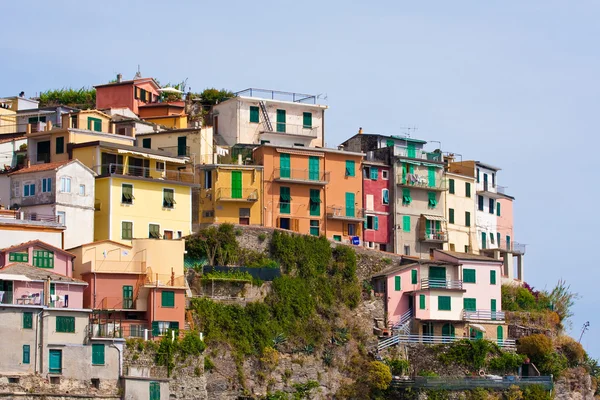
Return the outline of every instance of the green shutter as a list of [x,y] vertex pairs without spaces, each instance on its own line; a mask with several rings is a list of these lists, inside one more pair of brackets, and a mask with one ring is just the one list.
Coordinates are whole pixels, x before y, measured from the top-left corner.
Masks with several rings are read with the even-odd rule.
[[310,223],[310,229],[309,231],[310,235],[315,236],[319,236],[319,221],[317,220],[311,220]]
[[401,278],[400,276],[396,276],[394,277],[395,287],[395,291],[401,291]]
[[378,216],[375,216],[373,217],[374,221],[374,230],[376,230],[376,232],[379,228],[379,221]]
[[386,142],[386,147],[394,147],[395,141],[391,139],[387,139]]
[[56,332],[70,333],[74,333],[75,331],[75,318],[73,317],[60,316],[56,316]]
[[160,386],[159,382],[150,382],[149,387],[150,400],[160,400]]
[[290,166],[290,154],[285,153],[281,153],[280,156],[280,177],[283,178],[290,178],[291,171]]
[[490,270],[490,284],[495,285],[496,283],[496,271],[492,270]]
[[420,294],[419,297],[419,307],[422,311],[423,310],[426,308],[426,303],[425,296],[424,294]]
[[503,328],[500,324],[497,328],[497,341],[499,345],[503,344]]
[[142,147],[144,148],[151,149],[151,138],[143,138],[142,141]]
[[449,192],[450,194],[454,194],[455,192],[455,180],[453,179],[449,179]]
[[431,208],[435,208],[437,205],[436,193],[434,192],[428,192],[428,206]]
[[22,358],[22,363],[25,364],[30,364],[30,345],[23,345]]
[[162,291],[161,296],[161,306],[163,307],[167,307],[171,308],[175,306],[175,293],[172,291]]
[[476,311],[477,309],[476,303],[476,299],[474,298],[464,298],[463,301],[463,307],[465,311]]
[[424,222],[425,224],[425,228],[426,238],[428,238],[430,237],[431,229],[431,222],[429,220],[425,220]]
[[507,235],[506,238],[506,245],[508,250],[512,250],[511,245],[511,237]]
[[39,268],[54,268],[54,256],[53,252],[42,250],[34,250],[33,255],[33,265]]
[[481,234],[482,244],[482,249],[486,249],[487,247],[487,237],[486,232],[482,232]]
[[454,224],[455,222],[454,209],[450,208],[449,211],[449,223]]
[[416,158],[416,151],[415,144],[413,143],[408,143],[407,146],[407,156],[410,158]]
[[345,197],[345,201],[346,217],[355,217],[355,193],[350,192],[346,192]]
[[442,336],[445,337],[455,337],[455,329],[453,325],[449,323],[447,323],[442,326]]
[[416,269],[412,269],[414,270],[411,270],[411,283],[413,284],[417,284],[418,282],[418,273]]
[[33,313],[31,312],[24,312],[23,315],[23,329],[32,329],[33,315]]
[[242,171],[231,171],[231,178],[232,190],[231,197],[234,199],[241,199],[242,197]]
[[470,212],[465,212],[465,225],[466,227],[470,227],[471,226],[470,219]]
[[64,153],[64,137],[57,137],[56,140],[56,154],[60,154]]
[[471,197],[471,184],[468,182],[466,182],[465,185],[465,196],[469,198]]
[[310,189],[310,206],[309,204],[310,211],[310,215],[313,216],[320,216],[320,202],[321,204],[320,195],[320,190],[318,189]]
[[152,334],[155,338],[156,337],[160,335],[159,325],[159,322],[157,321],[153,321],[152,324]]
[[180,156],[188,156],[187,151],[187,138],[186,136],[182,136],[177,138],[177,155]]
[[451,311],[451,297],[449,296],[438,296],[438,310],[443,311]]
[[436,174],[435,167],[428,167],[428,186],[431,187],[436,187]]
[[278,109],[276,112],[276,120],[277,122],[276,127],[276,131],[281,133],[285,133],[286,131],[286,111],[284,110]]
[[497,240],[497,244],[500,249],[501,245],[500,247],[501,242],[501,235],[498,231],[496,236]]
[[92,365],[104,365],[105,363],[105,345],[103,344],[92,344]]
[[465,269],[467,268],[463,269],[463,282],[466,283],[476,283],[476,270],[474,269]]
[[378,168],[376,167],[371,167],[370,170],[370,179],[373,180],[378,180]]
[[497,212],[497,216],[501,216],[501,206],[500,202],[497,201],[496,204]]
[[319,161],[319,157],[313,156],[309,156],[309,180],[311,180],[315,181],[320,179],[320,175],[319,168],[320,170]]
[[259,107],[255,106],[250,106],[250,122],[253,123],[259,123]]
[[123,308],[125,309],[129,309],[133,308],[133,286],[128,285],[124,285],[122,289],[123,293]]
[[406,215],[404,216],[403,217],[403,231],[406,232],[410,232],[410,224],[411,224],[410,220],[410,216]]
[[291,205],[290,188],[288,187],[280,187],[280,213],[285,214],[290,214],[291,209]]
[[303,128],[306,129],[312,129],[312,113],[310,112],[303,112]]
[[410,205],[410,204],[412,200],[409,188],[403,188],[402,191],[402,196],[403,196],[402,200],[402,204],[405,205]]
[[444,281],[445,283],[446,277],[446,268],[444,267],[438,267],[430,266],[429,269],[429,279],[431,280],[440,281]]
[[175,331],[179,330],[179,322],[171,322],[169,323],[169,327],[171,330],[175,330]]
[[122,239],[131,240],[133,235],[132,230],[133,223],[131,222],[127,222],[123,221],[122,224]]
[[355,161],[351,160],[346,160],[345,171],[346,176],[354,177],[355,175]]

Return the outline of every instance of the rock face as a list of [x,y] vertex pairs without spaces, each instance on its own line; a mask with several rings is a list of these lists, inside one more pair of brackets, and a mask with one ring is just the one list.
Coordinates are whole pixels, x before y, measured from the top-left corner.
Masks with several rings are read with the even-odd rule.
[[592,386],[592,381],[590,375],[582,368],[573,368],[566,371],[563,376],[558,379],[555,383],[555,399],[560,400],[594,400],[594,390]]

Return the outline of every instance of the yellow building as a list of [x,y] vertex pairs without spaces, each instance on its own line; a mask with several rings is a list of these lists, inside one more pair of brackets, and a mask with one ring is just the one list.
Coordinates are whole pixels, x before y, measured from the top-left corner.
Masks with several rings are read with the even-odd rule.
[[202,225],[214,223],[230,223],[248,225],[261,225],[263,217],[262,195],[263,167],[254,165],[229,165],[214,164],[210,165],[200,165],[196,166],[201,188],[196,194],[197,198],[194,203],[198,205],[198,218],[194,220]]
[[10,133],[17,132],[16,112],[11,109],[11,103],[7,100],[0,99],[0,133]]
[[163,131],[144,133],[136,133],[136,145],[143,148],[161,150],[166,151],[175,157],[186,158],[190,159],[194,164],[213,164],[214,151],[213,147],[213,132],[212,127],[203,127],[184,129],[176,129]]
[[446,171],[445,175],[446,181],[446,186],[449,190],[443,193],[445,197],[446,213],[445,217],[448,222],[448,235],[447,250],[459,252],[479,254],[479,248],[476,236],[475,203],[476,194],[475,191],[475,178],[457,173],[453,173]]

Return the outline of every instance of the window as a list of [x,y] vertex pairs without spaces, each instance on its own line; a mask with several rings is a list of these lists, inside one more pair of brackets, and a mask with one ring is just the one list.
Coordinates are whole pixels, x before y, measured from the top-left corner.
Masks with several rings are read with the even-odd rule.
[[366,229],[369,229],[378,230],[379,226],[378,217],[376,216],[367,216],[366,225]]
[[281,153],[283,154],[280,154],[280,177],[283,178],[290,178],[291,174],[290,154],[285,153]]
[[463,307],[465,311],[476,311],[477,309],[476,303],[476,299],[474,298],[464,298],[463,301]]
[[146,102],[147,100],[147,91],[143,89],[140,89],[140,93],[139,97],[142,102]]
[[165,164],[166,163],[157,161],[155,165],[156,165],[156,170],[160,172],[161,172],[165,170]]
[[418,282],[418,271],[416,269],[412,269],[414,270],[411,270],[411,283],[413,284],[417,284]]
[[43,178],[42,181],[42,193],[50,193],[52,190],[52,178]]
[[166,208],[174,208],[174,204],[176,203],[174,199],[174,190],[172,189],[165,189],[167,188],[163,189],[163,207]]
[[382,179],[385,180],[389,180],[389,171],[387,170],[382,170]]
[[431,187],[436,187],[436,174],[435,167],[428,167],[428,186]]
[[306,129],[312,129],[312,113],[308,112],[303,112],[303,128]]
[[468,182],[466,182],[465,185],[465,196],[468,198],[472,197],[471,196],[471,184]]
[[404,216],[403,217],[403,231],[406,232],[410,232],[411,225],[410,216],[406,215]]
[[317,220],[310,220],[310,235],[317,236],[319,236],[319,221]]
[[449,296],[438,296],[438,310],[441,311],[451,311],[451,297]]
[[31,312],[24,312],[23,315],[23,329],[32,329],[33,313]]
[[75,333],[75,317],[61,316],[56,316],[56,332],[69,333]]
[[480,181],[480,171],[478,167],[476,170],[476,178],[478,184]]
[[71,189],[71,178],[69,177],[62,177],[60,181],[60,190],[61,192],[70,193]]
[[356,234],[356,224],[348,224],[348,235],[351,236],[355,236]]
[[54,256],[53,252],[44,250],[33,250],[33,265],[39,268],[54,268]]
[[449,223],[454,224],[455,222],[455,217],[454,210],[455,209],[451,208],[449,210]]
[[491,174],[492,180],[492,187],[493,187],[497,186],[495,184],[495,173],[493,173]]
[[410,205],[412,200],[410,192],[410,189],[406,188],[403,188],[402,191],[402,205],[406,205],[404,206]]
[[492,232],[490,235],[490,242],[491,244],[495,244],[495,240],[494,235]]
[[72,115],[70,119],[70,127],[74,129],[77,129],[78,127],[78,119],[77,115]]
[[129,240],[133,239],[133,223],[131,222],[126,221],[122,221],[122,231],[121,235],[122,239]]
[[394,277],[395,291],[401,291],[401,278],[400,276],[396,276]]
[[285,133],[286,131],[286,111],[282,109],[277,109],[276,112],[276,131],[281,133]]
[[20,262],[28,262],[28,253],[25,253],[15,252],[13,253],[9,253],[9,261]]
[[255,106],[250,106],[250,123],[259,123],[259,107]]
[[209,211],[204,211],[203,213],[203,217],[207,218],[211,218],[214,217],[214,210],[207,210]]
[[156,224],[149,224],[149,238],[154,238],[158,239],[161,237],[160,232],[160,225]]
[[470,227],[471,225],[470,220],[470,216],[471,218],[470,212],[465,212],[465,225],[466,227]]
[[25,364],[30,364],[30,345],[23,345],[22,358],[22,363]]
[[465,245],[464,248],[464,252],[466,253],[470,253],[470,250],[468,245]]
[[280,187],[280,205],[279,209],[280,213],[285,214],[290,214],[291,210],[291,203],[290,188],[288,187]]
[[434,192],[428,192],[428,204],[429,208],[436,208],[437,204],[436,193]]
[[57,213],[57,217],[58,223],[62,225],[66,225],[66,212],[62,211],[58,211]]
[[185,156],[189,156],[189,150],[187,146],[187,137],[185,136],[181,136],[177,138],[177,156],[180,157]]
[[455,194],[455,180],[453,179],[449,179],[449,193],[451,194]]
[[96,343],[92,344],[92,365],[104,365],[105,363],[105,345],[103,344],[94,344]]
[[479,211],[483,211],[484,209],[484,200],[483,196],[479,195],[478,196],[478,209]]
[[498,231],[497,234],[497,243],[499,247],[501,243],[501,235]]
[[382,202],[384,205],[388,205],[389,203],[389,189],[382,189]]
[[79,187],[79,195],[84,196],[86,195],[85,185],[84,184],[80,184]]
[[142,141],[142,147],[144,148],[151,149],[151,138],[143,138]]
[[[52,374],[60,374],[62,371],[62,350],[49,350],[49,373]],[[55,382],[52,382],[52,377],[51,379],[51,383]],[[58,377],[53,377],[53,378],[57,378]]]
[[29,184],[24,184],[23,189],[23,197],[28,197],[35,196],[35,183],[27,183]]
[[345,216],[348,217],[355,217],[355,205],[356,207],[355,198],[355,193],[351,192],[346,192],[345,195]]
[[496,285],[496,271],[492,270],[490,270],[490,284],[492,285]]
[[97,132],[101,132],[102,130],[102,120],[100,119],[95,118],[91,117],[88,117],[88,121],[87,128],[88,130],[92,130]]
[[333,240],[337,242],[341,242],[342,238],[341,235],[333,235]]
[[487,247],[487,236],[486,232],[482,232],[481,234],[482,244],[481,248],[484,249],[488,248]]
[[279,228],[287,230],[290,230],[291,226],[291,222],[290,218],[279,218]]
[[345,165],[345,175],[347,176],[354,177],[355,175],[355,161],[351,160],[346,160]]
[[177,238],[180,239],[183,237],[182,232],[183,231],[177,231]]
[[122,196],[121,203],[124,204],[132,204],[134,199],[133,192],[133,185],[129,184],[122,184]]
[[55,150],[56,154],[63,154],[64,152],[64,137],[57,137],[55,143],[56,148]]
[[320,202],[321,204],[320,195],[320,190],[318,189],[310,189],[310,198],[309,203],[310,215],[313,216],[320,216]]
[[395,141],[391,139],[386,139],[386,147],[394,147],[395,143]]
[[175,307],[175,292],[173,291],[162,291],[161,296],[161,306],[171,308]]
[[319,173],[320,168],[319,157],[313,156],[309,156],[309,180],[319,180],[320,178],[320,171]]
[[496,212],[497,216],[501,216],[501,207],[500,202],[497,201],[496,204]]
[[463,269],[463,282],[466,283],[476,283],[476,270],[474,269]]
[[404,245],[404,255],[410,256],[410,245]]
[[495,212],[495,208],[494,199],[489,198],[489,212],[490,214],[494,214]]
[[378,168],[374,167],[371,167],[370,170],[370,179],[376,181],[378,178]]
[[420,294],[419,297],[419,307],[422,311],[423,310],[426,308],[426,301],[425,296],[424,294]]

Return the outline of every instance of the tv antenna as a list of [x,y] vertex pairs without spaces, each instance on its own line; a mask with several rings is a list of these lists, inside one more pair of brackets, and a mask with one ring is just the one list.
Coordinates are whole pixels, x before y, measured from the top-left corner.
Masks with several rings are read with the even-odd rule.
[[413,133],[418,129],[417,127],[413,125],[414,126],[401,126],[399,127],[406,137],[410,138]]

